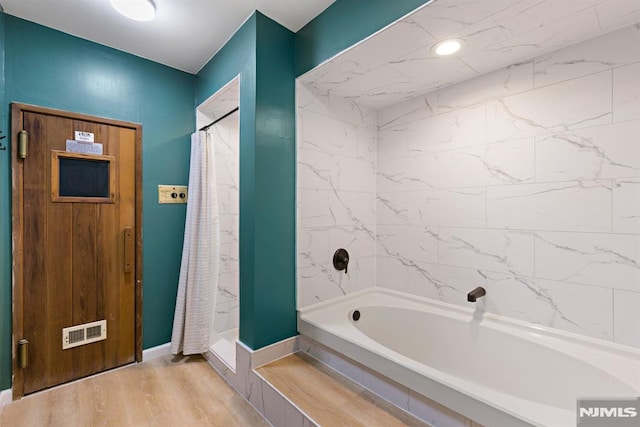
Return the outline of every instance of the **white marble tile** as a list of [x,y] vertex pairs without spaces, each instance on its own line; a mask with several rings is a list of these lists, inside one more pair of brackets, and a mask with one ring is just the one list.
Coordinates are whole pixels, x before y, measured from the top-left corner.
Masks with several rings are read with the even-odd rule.
[[377,137],[375,127],[367,128],[360,126],[357,129],[357,158],[371,162],[375,165],[377,158]]
[[331,155],[322,151],[299,149],[298,154],[297,166],[298,188],[311,189],[321,189],[328,190],[332,188],[331,175]]
[[349,80],[349,85],[344,85],[336,86],[330,89],[330,95],[353,100],[358,102],[362,105],[370,106],[367,102],[362,103],[361,99],[371,98],[378,94],[383,94],[389,91],[389,87],[400,82],[408,82],[406,76],[387,66],[378,68],[366,73],[358,75]]
[[306,112],[313,112],[336,120],[347,122],[353,125],[374,128],[376,124],[375,121],[375,112],[356,103],[339,97],[333,97],[326,94],[321,94],[297,80],[296,91],[297,97],[296,99],[298,112],[303,118]]
[[329,365],[331,355],[331,351],[322,345],[300,334],[299,339],[299,346],[300,350],[310,355],[325,364]]
[[228,213],[235,215],[239,215],[239,208],[240,204],[239,199],[239,186],[234,186],[229,188],[229,198]]
[[406,202],[410,204],[408,220],[410,225],[439,226],[482,227],[486,226],[486,190],[482,187],[476,188],[465,188],[445,190],[434,190],[416,193],[409,192],[401,194],[409,198]]
[[352,124],[334,119],[328,116],[316,113],[312,111],[303,111],[303,118],[304,123],[303,134],[302,149],[320,151],[332,154],[356,157],[357,153],[357,127]]
[[614,293],[614,341],[618,343],[632,346],[640,348],[640,293],[636,292],[629,292],[616,290]]
[[617,180],[613,182],[613,232],[626,233],[640,234],[640,179],[628,179],[624,180]]
[[492,15],[506,6],[504,1],[496,0],[438,0],[426,6],[412,16],[415,21],[436,38],[440,39],[446,36],[449,36],[461,29]]
[[264,381],[253,371],[249,369],[249,374],[246,379],[245,398],[255,407],[257,411],[264,415],[265,411],[265,402],[263,394],[263,389],[268,387],[267,385],[263,385]]
[[565,281],[640,292],[640,236],[615,234],[573,233],[557,232],[553,233],[545,232],[536,232],[535,249],[535,273],[536,277]]
[[232,257],[237,251],[239,232],[238,216],[234,214],[226,214],[221,212],[219,216],[220,228],[220,232],[221,254],[228,257]]
[[406,224],[418,226],[447,226],[484,227],[486,223],[486,191],[484,187],[443,190],[415,191],[396,193],[378,193],[377,216],[379,225],[402,225]]
[[358,258],[354,260],[353,265],[357,272],[357,277],[356,290],[364,290],[375,286],[377,282],[376,269],[376,256],[370,256],[368,257]]
[[223,185],[237,188],[239,183],[239,163],[232,161],[232,158],[228,156],[220,156],[220,158],[216,160],[216,177],[218,186]]
[[439,166],[437,156],[431,153],[425,153],[406,157],[378,162],[377,177],[377,191],[384,192],[417,191],[430,189],[436,186],[436,182],[439,178],[437,173]]
[[330,111],[329,112],[332,117],[339,120],[344,121],[359,127],[371,128],[372,130],[376,125],[376,115],[374,110],[365,107],[352,100],[343,99],[343,98],[335,96],[330,96],[328,100]]
[[406,126],[398,126],[396,127],[391,127],[379,130],[377,133],[377,156],[378,164],[383,161],[406,157],[408,149],[408,134]]
[[[594,33],[593,29],[598,28],[598,20],[594,9],[590,8],[548,23],[538,20],[530,20],[539,27],[530,31],[520,32],[519,27],[521,23],[516,21],[527,18],[525,13],[512,23],[499,21],[502,28],[507,34],[506,40],[480,51],[475,51],[468,54],[461,54],[462,59],[477,71],[482,73],[494,70],[499,65],[504,66],[541,55],[592,37]],[[555,14],[550,14],[552,19]]]
[[539,135],[547,133],[554,133],[591,126],[607,124],[611,122],[611,72],[607,71],[588,76],[491,101],[487,105],[487,141],[493,141]]
[[[312,304],[319,301],[321,297],[317,294],[323,295],[331,284],[329,280],[331,274],[329,267],[331,260],[331,256],[329,248],[329,233],[327,229],[307,229],[299,228],[297,235],[297,249],[298,253],[297,260],[298,284],[297,289],[297,304],[298,308]],[[330,295],[336,295],[337,290],[334,290]]]
[[537,182],[554,181],[617,178],[640,175],[640,121],[632,121],[623,123],[593,127],[544,136],[537,137],[535,145],[536,162],[535,173]]
[[463,416],[415,392],[409,391],[409,411],[416,416],[434,427],[470,427],[470,420]]
[[337,248],[333,248],[320,254],[314,254],[314,259],[309,261],[304,254],[303,262],[308,266],[299,268],[298,295],[298,307],[303,307],[332,298],[374,286],[375,282],[375,256],[360,257],[350,252],[350,260],[348,268],[348,272],[335,270],[332,263],[333,254]]
[[362,365],[336,352],[332,352],[329,361],[329,365],[334,369],[339,372],[343,375],[359,384],[363,384],[364,373],[364,369]]
[[613,290],[599,287],[556,281],[511,276],[488,272],[487,277],[487,311],[514,318],[601,339],[609,340],[613,339],[613,317],[612,306]]
[[375,193],[376,189],[376,175],[374,162],[365,160],[341,156],[332,156],[330,171],[331,180],[334,189],[341,191],[364,192]]
[[474,106],[443,114],[439,114],[421,121],[410,123],[408,127],[409,136],[408,147],[410,152],[437,152],[467,146],[482,144],[486,142],[486,113],[485,104],[479,104]]
[[436,165],[428,164],[423,165],[425,169],[437,171],[437,176],[431,180],[439,188],[452,188],[508,184],[520,184],[534,181],[534,142],[532,137],[517,140],[500,142],[437,153],[432,161]]
[[[307,79],[303,80],[297,78],[296,83],[296,102],[297,114],[303,114],[297,118],[301,119],[304,117],[304,113],[310,111],[327,116],[332,116],[331,110],[329,104],[329,96],[315,92],[313,88],[309,86],[309,83]],[[303,119],[298,121],[304,123]],[[310,74],[314,74],[313,70]]]
[[403,292],[411,293],[411,289],[408,287],[406,266],[397,258],[386,257],[379,254],[376,259],[376,285],[381,287],[395,290]]
[[379,129],[391,128],[414,121],[424,119],[438,113],[438,96],[437,92],[432,92],[428,94],[415,97],[407,101],[395,104],[377,111],[377,125]]
[[[366,42],[353,47],[348,53],[350,63],[357,64],[359,70],[372,70],[427,45],[435,44],[435,39],[423,28],[415,22],[412,17],[408,17],[389,27],[384,31],[377,33]],[[402,43],[397,42],[402,39]]]
[[621,67],[613,70],[613,118],[614,122],[620,122],[628,120],[635,120],[640,119],[640,80],[638,77],[640,74],[640,62]]
[[605,31],[612,30],[626,25],[637,24],[640,20],[640,4],[635,0],[610,0],[596,6],[596,10],[601,28]]
[[439,260],[441,264],[528,276],[534,276],[534,234],[529,232],[502,230],[457,228],[450,228],[440,227],[439,232]]
[[526,91],[533,88],[533,61],[527,61],[505,67],[439,90],[437,96],[438,113],[442,113],[475,105],[485,101]]
[[232,212],[230,201],[230,187],[226,185],[221,185],[217,184],[217,194],[218,208],[220,213],[224,214],[228,214]]
[[610,232],[612,216],[611,208],[612,196],[611,182],[607,181],[579,181],[557,183],[516,185],[487,187],[487,227],[494,228],[522,229],[529,230]]
[[[461,60],[455,56],[447,57],[439,57],[431,55],[428,49],[415,52],[409,55],[395,60],[385,67],[407,78],[408,85],[407,92],[410,92],[415,85],[420,86],[420,92],[416,91],[416,94],[422,92],[426,93],[447,85],[451,80],[460,81],[474,77],[478,75],[476,71]],[[429,73],[424,70],[437,69],[439,73]]]
[[[566,18],[573,16],[590,8],[602,0],[589,0],[567,1],[560,2],[552,0],[545,0],[541,1],[533,0],[527,0],[525,1],[511,2],[513,5],[492,15],[492,19],[501,24],[507,36],[511,37],[547,28],[547,34],[553,34],[566,22]],[[594,11],[590,10],[588,12],[592,13]]]
[[284,427],[299,427],[303,426],[305,416],[291,403],[287,402],[285,405],[285,420]]
[[411,198],[415,193],[381,193],[379,192],[377,196],[376,210],[378,226],[383,225],[407,225],[412,211],[410,210]]
[[375,226],[369,227],[332,227],[329,231],[329,250],[331,258],[336,250],[340,248],[344,248],[349,252],[351,261],[355,261],[359,258],[376,256],[376,241]]
[[262,413],[271,424],[275,426],[286,426],[286,416],[285,409],[287,405],[283,396],[265,381],[263,379],[262,388],[263,392],[264,410]]
[[637,47],[640,43],[640,29],[633,25],[620,30],[558,50],[535,59],[535,86],[539,87],[607,70],[629,64],[640,60],[640,51]]
[[405,410],[408,410],[409,404],[409,390],[405,387],[381,375],[380,374],[365,367],[364,372],[362,385],[384,399]]
[[342,192],[326,190],[312,190],[302,189],[302,196],[303,203],[302,214],[302,227],[342,226],[366,224],[375,224],[375,195],[372,193]]
[[[434,299],[458,305],[469,306],[465,295],[471,290],[477,286],[481,286],[485,281],[485,276],[477,269],[472,269],[453,267],[437,264],[422,262],[405,262],[407,273],[407,284],[411,294]],[[484,300],[479,303],[483,304]]]
[[434,262],[438,262],[438,251],[439,239],[438,230],[434,228],[418,226],[378,226],[377,233],[378,237],[377,252],[378,256],[409,260],[413,261]]

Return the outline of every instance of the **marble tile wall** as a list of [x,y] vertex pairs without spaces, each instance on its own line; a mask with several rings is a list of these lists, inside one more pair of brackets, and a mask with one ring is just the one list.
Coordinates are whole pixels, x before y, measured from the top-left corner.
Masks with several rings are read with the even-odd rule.
[[236,113],[208,129],[215,145],[217,186],[218,194],[221,242],[219,272],[219,285],[216,301],[213,330],[218,333],[238,328],[239,324],[239,139],[238,114]]
[[640,24],[635,24],[578,44],[468,80],[378,111],[376,226],[377,240],[376,285],[467,306],[466,293],[477,286],[485,286],[488,294],[478,305],[478,309],[640,348],[640,132]]
[[[374,112],[359,108],[356,104],[340,99],[315,94],[302,84],[297,84],[298,121],[297,180],[298,221],[297,254],[298,274],[298,306],[301,307],[375,285],[376,225],[376,125]],[[348,266],[348,273],[335,270],[332,265],[333,253],[340,248],[348,249],[351,261]]]

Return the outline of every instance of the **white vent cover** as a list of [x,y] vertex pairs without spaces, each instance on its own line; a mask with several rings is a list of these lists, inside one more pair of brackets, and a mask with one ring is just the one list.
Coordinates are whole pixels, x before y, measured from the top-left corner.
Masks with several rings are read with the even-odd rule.
[[107,339],[107,324],[106,320],[97,321],[65,328],[62,331],[62,346],[63,350],[91,343]]

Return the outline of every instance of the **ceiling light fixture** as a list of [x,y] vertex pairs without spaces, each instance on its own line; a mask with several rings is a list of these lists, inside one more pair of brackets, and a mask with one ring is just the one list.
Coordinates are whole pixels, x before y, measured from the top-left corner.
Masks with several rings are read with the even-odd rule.
[[131,19],[141,21],[149,21],[153,19],[155,15],[155,4],[150,0],[111,0],[111,4],[114,9],[123,15]]
[[457,39],[449,39],[440,42],[433,46],[432,52],[440,56],[446,56],[451,55],[459,51],[463,44],[461,40]]

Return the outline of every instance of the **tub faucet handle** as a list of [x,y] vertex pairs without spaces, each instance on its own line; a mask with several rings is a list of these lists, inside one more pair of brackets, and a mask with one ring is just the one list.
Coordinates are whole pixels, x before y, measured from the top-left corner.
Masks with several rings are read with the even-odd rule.
[[486,290],[482,287],[477,287],[467,294],[467,298],[468,302],[476,302],[477,298],[484,297],[482,296],[486,295]]
[[333,265],[335,269],[340,271],[344,270],[346,275],[348,272],[349,255],[346,250],[341,248],[337,250],[334,254],[333,259]]

